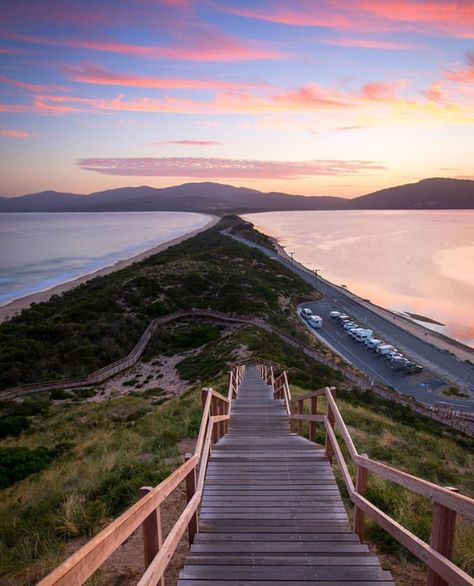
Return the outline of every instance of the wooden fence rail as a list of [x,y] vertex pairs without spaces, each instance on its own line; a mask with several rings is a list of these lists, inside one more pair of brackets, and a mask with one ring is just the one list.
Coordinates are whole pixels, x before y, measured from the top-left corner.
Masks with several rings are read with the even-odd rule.
[[[240,363],[233,367],[229,375],[228,398],[212,389],[203,389],[203,414],[194,454],[186,455],[185,462],[159,485],[153,488],[143,487],[140,492],[140,500],[109,525],[41,581],[38,586],[74,586],[82,584],[90,577],[135,530],[142,526],[145,567],[145,572],[139,582],[139,586],[164,586],[164,573],[184,532],[188,529],[188,538],[191,545],[199,528],[199,510],[206,473],[208,460],[213,445],[227,432],[232,400],[236,395],[245,370],[245,364]],[[186,484],[187,506],[164,541],[162,534],[160,518],[160,507],[164,501],[184,480]]]
[[[34,384],[24,385],[1,391],[0,395],[3,400],[16,399],[34,393],[63,389],[71,389],[85,387],[98,384],[134,365],[141,357],[153,334],[159,326],[179,319],[192,318],[206,318],[229,323],[237,323],[255,326],[278,336],[287,344],[302,351],[305,355],[326,365],[340,373],[357,387],[362,390],[369,388],[377,395],[407,407],[423,415],[468,435],[474,438],[474,422],[465,417],[463,413],[453,409],[433,408],[406,397],[395,391],[378,385],[372,385],[367,375],[355,372],[349,368],[341,365],[320,352],[261,320],[232,315],[210,310],[193,310],[186,311],[177,311],[151,321],[147,328],[129,355],[84,377]],[[271,366],[271,361],[266,361],[267,366]]]
[[[363,542],[364,536],[365,514],[428,566],[428,586],[474,586],[474,579],[451,561],[457,514],[468,520],[474,520],[474,500],[458,493],[453,489],[440,486],[371,459],[366,455],[359,454],[341,415],[335,399],[335,389],[327,387],[292,399],[286,373],[282,372],[274,381],[274,396],[285,401],[288,406],[292,431],[297,423],[299,435],[303,433],[303,421],[309,422],[309,439],[313,441],[316,435],[315,426],[322,421],[326,438],[326,454],[330,460],[335,459],[341,472],[348,494],[354,505],[353,530]],[[379,509],[366,498],[369,471],[430,500],[433,505],[433,518],[430,544],[426,543]],[[342,437],[356,470],[355,479],[353,480],[336,436],[336,428]],[[259,369],[262,378],[270,385],[269,369],[273,370],[273,366],[262,365]],[[325,397],[328,411],[323,415],[318,412],[318,397]],[[310,400],[310,415],[304,415],[304,403]]]

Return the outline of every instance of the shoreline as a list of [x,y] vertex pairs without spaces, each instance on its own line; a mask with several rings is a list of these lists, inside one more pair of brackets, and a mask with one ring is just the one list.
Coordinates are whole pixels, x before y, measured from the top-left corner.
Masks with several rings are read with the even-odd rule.
[[[474,361],[474,349],[469,346],[442,333],[437,332],[415,321],[409,317],[373,303],[362,298],[348,289],[335,284],[323,277],[318,276],[319,279],[357,301],[360,305],[365,306],[382,317],[390,320],[396,317],[398,326],[413,335],[440,350],[449,352],[455,356],[459,361]],[[291,262],[291,258],[275,236],[268,235],[274,243],[278,253],[287,260]],[[311,270],[295,259],[292,259],[294,263],[307,272]]]
[[29,307],[34,303],[41,303],[47,301],[54,295],[59,295],[91,280],[97,277],[104,276],[136,263],[165,250],[210,228],[216,224],[220,218],[211,214],[204,214],[210,217],[209,222],[202,227],[165,242],[127,258],[116,261],[114,264],[106,266],[68,281],[63,282],[45,290],[35,292],[19,298],[15,299],[0,307],[0,323],[7,321]]

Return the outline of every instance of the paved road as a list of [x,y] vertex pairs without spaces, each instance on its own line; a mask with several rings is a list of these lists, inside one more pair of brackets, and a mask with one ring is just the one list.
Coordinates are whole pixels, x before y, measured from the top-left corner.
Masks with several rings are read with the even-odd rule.
[[[458,360],[446,353],[431,346],[421,339],[397,326],[395,315],[392,322],[382,317],[343,293],[341,290],[322,278],[318,277],[317,282],[317,289],[323,294],[328,307],[343,310],[363,326],[371,329],[381,338],[394,346],[416,362],[423,365],[428,372],[428,379],[435,381],[446,381],[453,385],[474,392],[474,370],[473,366]],[[415,375],[410,385],[400,381],[396,385],[391,382],[387,383],[405,393],[412,394],[425,403],[430,404],[441,401],[465,410],[474,410],[474,400],[465,400],[448,397],[443,399],[431,392],[420,386],[415,390],[413,382],[417,380]],[[237,236],[230,236],[244,244],[258,249],[267,256],[279,262],[297,274],[311,285],[315,286],[315,278],[302,269],[296,264],[277,254],[276,252]],[[349,338],[344,342],[336,336],[338,341],[341,354],[370,376],[383,376],[380,364],[376,373],[372,368],[372,362],[365,366],[361,363],[355,364],[355,347],[358,343]],[[384,364],[385,376],[389,374],[390,368]],[[367,351],[360,359],[365,358],[371,353]],[[357,352],[365,352],[365,348],[357,348]],[[400,373],[392,374],[398,378],[404,376]],[[335,336],[328,330],[328,337],[333,335],[332,342]],[[420,384],[425,378],[420,377]]]

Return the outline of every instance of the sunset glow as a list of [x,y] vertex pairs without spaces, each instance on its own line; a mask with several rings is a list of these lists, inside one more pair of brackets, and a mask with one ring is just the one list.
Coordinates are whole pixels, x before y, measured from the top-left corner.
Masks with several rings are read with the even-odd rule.
[[193,180],[216,180],[263,190],[315,195],[357,196],[381,188],[436,176],[471,177],[474,130],[474,5],[472,1],[344,0],[278,0],[213,2],[206,0],[105,0],[99,3],[88,0],[18,0],[2,5],[0,16],[0,135],[2,186],[0,197],[50,189],[86,193],[117,186],[146,184],[161,187]]

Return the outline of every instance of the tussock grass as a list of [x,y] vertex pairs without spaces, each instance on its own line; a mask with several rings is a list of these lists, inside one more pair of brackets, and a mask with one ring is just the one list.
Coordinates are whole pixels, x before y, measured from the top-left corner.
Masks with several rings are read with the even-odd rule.
[[[454,486],[463,494],[474,498],[474,442],[465,437],[421,416],[405,410],[368,392],[338,390],[336,399],[338,406],[359,453],[365,453],[370,457],[442,486]],[[376,475],[369,472],[367,497],[374,504],[423,540],[429,542],[431,529],[432,509],[430,501]],[[366,518],[366,538],[381,552],[388,555],[387,559],[395,573],[401,575],[400,583],[409,585],[413,577],[405,581],[402,565],[419,566],[421,573],[423,568],[410,553],[370,519]],[[454,556],[453,561],[467,572],[474,576],[474,524],[458,518]],[[352,505],[345,490],[342,478],[336,466],[336,477],[343,493],[348,510],[352,513]],[[337,434],[348,466],[354,478],[355,470],[341,436]],[[307,393],[309,389],[291,385],[293,397]],[[318,409],[324,413],[327,407],[324,398],[318,400]],[[317,441],[324,443],[324,432],[320,428]],[[307,423],[303,431],[308,434]]]

